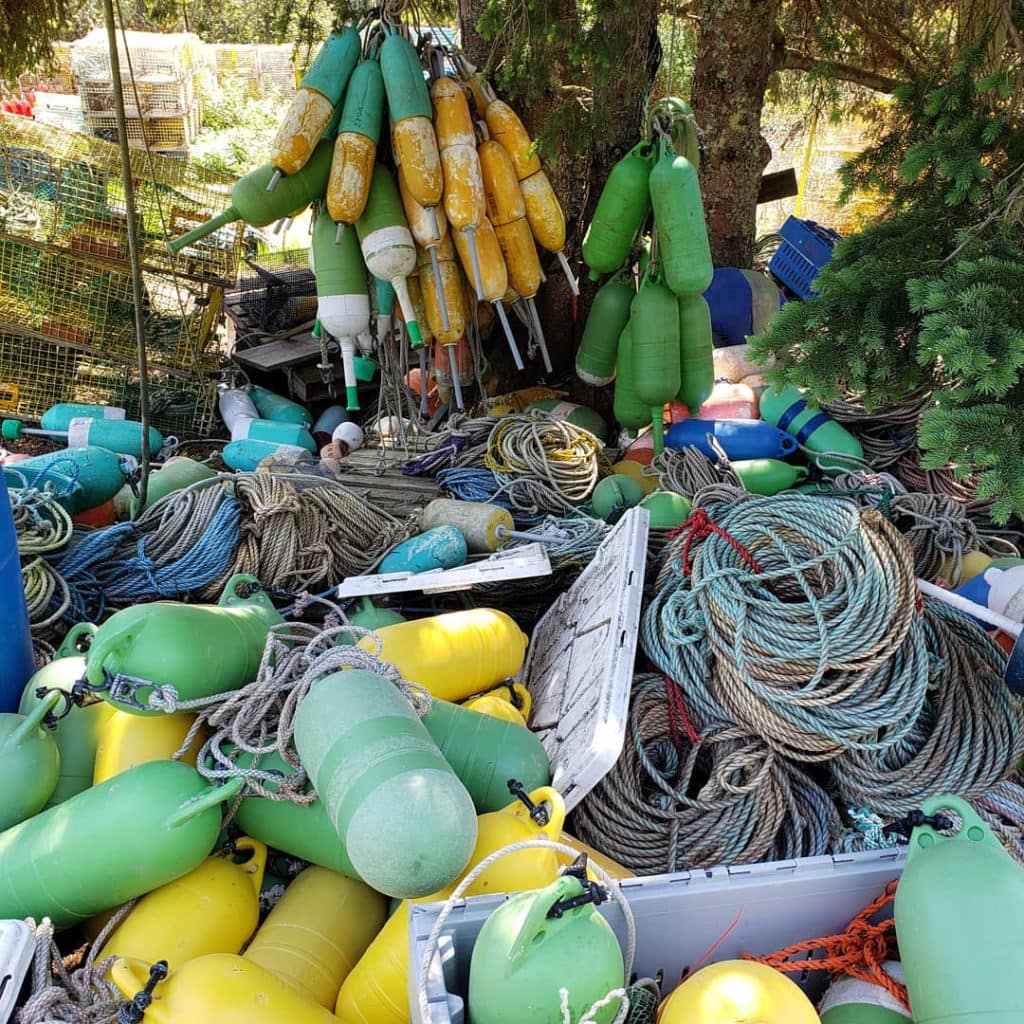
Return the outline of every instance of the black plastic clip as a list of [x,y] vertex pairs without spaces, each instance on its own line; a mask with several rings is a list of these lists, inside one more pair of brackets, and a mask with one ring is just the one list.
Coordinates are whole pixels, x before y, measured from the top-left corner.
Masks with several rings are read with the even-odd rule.
[[152,1003],[153,991],[158,983],[166,979],[168,972],[168,961],[161,960],[151,966],[148,980],[144,988],[130,1000],[124,1002],[119,1006],[117,1024],[139,1024],[143,1021],[145,1012]]
[[55,708],[48,712],[43,719],[43,725],[52,730],[56,728],[59,721],[70,713],[75,701],[71,693],[55,687],[37,687],[34,692],[34,696],[42,700],[50,693],[58,692],[63,700],[63,705],[59,711]]
[[899,834],[909,839],[914,828],[927,825],[940,832],[954,828],[955,822],[946,815],[926,815],[919,809],[914,809],[907,813],[903,818],[883,827],[883,834],[888,835]]
[[91,702],[98,695],[109,692],[114,680],[113,674],[108,669],[103,668],[104,681],[103,685],[93,685],[86,676],[74,682],[69,692],[71,699],[77,706],[81,707]]
[[528,810],[532,819],[540,826],[546,826],[550,821],[550,812],[545,804],[535,804],[530,798],[522,783],[515,779],[508,779],[507,786],[511,794],[522,803]]
[[[586,855],[582,854],[570,868],[564,870],[562,874],[579,878],[585,890],[572,898],[556,901],[548,911],[546,917],[557,919],[561,918],[566,911],[592,903],[597,906],[609,899],[609,895],[606,889],[598,883],[586,879]],[[578,872],[582,871],[582,879]]]

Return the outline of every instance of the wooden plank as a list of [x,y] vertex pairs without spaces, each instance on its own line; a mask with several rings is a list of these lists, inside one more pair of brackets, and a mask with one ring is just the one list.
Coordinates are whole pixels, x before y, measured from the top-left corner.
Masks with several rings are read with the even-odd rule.
[[318,340],[313,338],[311,334],[306,333],[290,338],[277,340],[255,347],[236,350],[233,354],[233,359],[242,366],[264,372],[270,372],[291,368],[319,358],[320,346]]
[[417,508],[421,508],[440,495],[440,490],[435,480],[428,476],[402,476],[401,467],[408,460],[402,449],[391,449],[386,452],[387,467],[383,475],[377,472],[381,453],[378,447],[367,447],[354,452],[341,462],[340,482],[358,494],[365,494],[368,500],[397,516],[405,516]]

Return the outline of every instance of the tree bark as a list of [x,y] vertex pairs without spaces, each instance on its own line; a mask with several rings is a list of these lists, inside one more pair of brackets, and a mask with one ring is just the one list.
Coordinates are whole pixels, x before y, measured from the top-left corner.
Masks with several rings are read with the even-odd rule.
[[770,159],[771,151],[761,132],[761,115],[765,92],[780,41],[774,30],[781,0],[703,0],[692,96],[695,116],[707,142],[700,177],[713,259],[716,265],[746,267],[752,265],[756,230],[756,206],[762,172]]

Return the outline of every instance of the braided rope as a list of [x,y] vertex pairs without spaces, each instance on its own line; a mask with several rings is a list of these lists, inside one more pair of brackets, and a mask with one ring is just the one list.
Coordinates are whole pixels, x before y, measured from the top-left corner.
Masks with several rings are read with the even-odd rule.
[[22,562],[21,572],[31,630],[34,635],[44,634],[64,616],[71,603],[70,591],[65,581],[44,556],[64,547],[73,535],[73,524],[70,514],[60,505],[54,492],[29,487],[9,489],[9,500],[16,533],[18,553]]
[[[925,600],[922,622],[928,658],[926,699],[909,732],[890,745],[873,749],[846,749],[830,767],[842,798],[849,803],[866,805],[883,817],[898,818],[917,807],[925,795],[948,791],[974,801],[1005,777],[1024,754],[1024,707],[1003,682],[1004,655],[975,621],[939,602]],[[883,727],[879,738],[887,738]]]
[[567,506],[585,501],[593,491],[599,476],[598,454],[604,446],[594,435],[565,421],[554,420],[540,414],[504,417],[494,427],[489,435],[485,466],[505,478],[529,477],[539,480],[548,488],[562,497]]
[[265,586],[295,590],[314,589],[369,570],[390,547],[411,535],[412,524],[400,522],[334,480],[298,471],[229,474],[176,491],[153,505],[134,523],[119,524],[82,536],[54,561],[54,567],[71,589],[70,615],[78,621],[102,618],[108,603],[116,606],[163,598],[216,600],[230,576],[240,572],[256,575]]
[[[700,718],[711,721],[724,717],[760,737],[780,753],[800,761],[828,760],[849,747],[875,748],[877,729],[891,730],[883,745],[894,743],[909,731],[924,701],[927,682],[926,653],[916,614],[917,589],[909,549],[896,530],[877,512],[860,512],[852,503],[791,494],[745,501],[726,511],[720,506],[709,506],[721,529],[696,546],[692,576],[686,577],[677,555],[688,542],[678,537],[658,583],[663,592],[650,604],[644,619],[644,648],[660,669],[682,682],[673,648],[687,648],[695,636],[705,637],[716,671],[693,675],[687,698]],[[762,571],[750,570],[752,557]]]
[[871,410],[865,408],[861,399],[851,396],[831,402],[822,403],[822,409],[853,433],[862,444],[867,462],[876,470],[886,469],[892,466],[908,453],[916,449],[920,417],[932,402],[931,389],[918,389],[910,394],[899,404]]
[[677,689],[675,682],[647,674],[634,680],[626,745],[614,768],[576,808],[574,823],[580,837],[641,875],[736,863],[824,854],[842,827],[839,815],[825,791],[805,773],[746,730],[721,720],[706,725],[698,736],[685,712],[666,695]]
[[[93,946],[93,953],[82,967],[71,969],[63,958],[53,938],[54,929],[49,919],[45,918],[38,924],[28,919],[35,932],[35,947],[31,978],[31,993],[13,1016],[11,1024],[110,1024],[117,1019],[118,1008],[122,1000],[120,992],[105,976],[113,958],[94,964],[95,951],[101,948],[99,941]],[[105,941],[109,924],[100,937]]]
[[922,453],[915,448],[901,457],[895,468],[896,475],[913,491],[925,493],[943,493],[966,506],[971,515],[985,515],[991,507],[994,498],[977,499],[977,474],[972,474],[964,477],[956,472],[955,468],[950,466],[933,469],[927,469],[922,466]]
[[690,499],[706,488],[725,485],[741,492],[746,489],[726,458],[722,457],[716,462],[709,460],[698,448],[689,447],[681,449],[666,449],[661,457],[660,481],[662,489],[678,493]]
[[[317,798],[292,744],[295,713],[314,681],[345,669],[361,669],[384,677],[400,689],[420,717],[430,709],[431,699],[424,689],[403,679],[394,666],[380,660],[381,643],[373,633],[348,624],[340,610],[324,600],[330,611],[326,628],[297,622],[271,627],[255,681],[237,690],[189,701],[179,701],[173,687],[156,687],[149,702],[151,708],[166,712],[191,711],[198,714],[174,758],[182,757],[200,733],[209,733],[197,759],[197,769],[211,784],[241,777],[245,784],[243,795],[308,804]],[[286,775],[259,768],[260,756],[276,753],[294,770]],[[373,637],[376,647],[371,653],[351,643],[337,644],[342,634],[348,638]],[[249,767],[237,764],[238,753],[252,755]]]

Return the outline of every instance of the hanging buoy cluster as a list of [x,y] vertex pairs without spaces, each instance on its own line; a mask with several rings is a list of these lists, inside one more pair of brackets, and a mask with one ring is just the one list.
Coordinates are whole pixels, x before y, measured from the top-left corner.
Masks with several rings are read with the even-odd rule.
[[516,304],[549,374],[553,369],[535,300],[544,277],[537,248],[555,254],[575,292],[577,287],[564,255],[565,221],[560,205],[520,118],[461,54],[421,42],[417,48],[403,27],[385,17],[331,33],[304,76],[273,141],[269,162],[236,183],[229,210],[168,244],[175,253],[235,219],[259,228],[315,207],[311,263],[316,278],[322,375],[334,395],[330,344],[340,351],[347,409],[358,410],[356,351],[368,356],[389,342],[395,301],[410,345],[424,373],[432,359],[436,375],[450,383],[457,409],[464,409],[462,383],[467,373],[466,336],[478,302],[492,305],[518,370],[525,365],[508,316],[508,308]]
[[[698,176],[698,153],[691,111],[682,101],[672,100],[674,117],[663,122],[660,104],[653,121],[654,139],[640,142],[611,169],[583,242],[583,256],[593,280],[611,274],[598,292],[590,311],[576,359],[576,374],[589,385],[603,385],[615,380],[615,413],[621,425],[632,432],[652,424],[655,455],[662,453],[663,406],[678,401],[695,415],[711,392],[714,381],[713,352],[710,310],[702,295],[712,281],[713,270]],[[650,221],[652,244],[642,257],[638,243]],[[640,260],[639,289],[635,286],[634,265]]]

